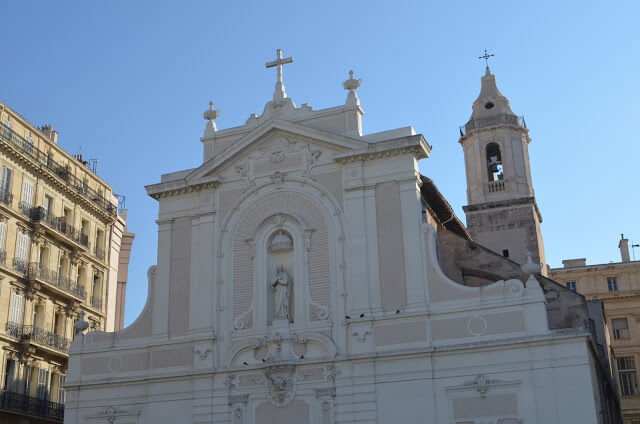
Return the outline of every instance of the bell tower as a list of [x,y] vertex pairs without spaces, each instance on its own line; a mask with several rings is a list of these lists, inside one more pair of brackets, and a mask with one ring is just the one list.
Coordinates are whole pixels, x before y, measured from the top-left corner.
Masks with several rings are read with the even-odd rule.
[[472,107],[472,115],[461,131],[459,142],[463,148],[465,160],[468,205],[463,207],[469,232],[478,243],[519,263],[526,262],[527,252],[531,252],[533,261],[543,264],[543,273],[545,269],[544,250],[540,226],[542,218],[535,199],[531,176],[528,151],[530,140],[524,119],[511,111],[508,99],[498,90],[495,77],[487,65],[485,74],[481,79],[481,92]]

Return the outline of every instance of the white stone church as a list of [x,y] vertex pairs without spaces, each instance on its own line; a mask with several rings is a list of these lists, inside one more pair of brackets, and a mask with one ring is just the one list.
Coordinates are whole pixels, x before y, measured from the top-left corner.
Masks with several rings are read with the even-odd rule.
[[[544,258],[540,228],[541,217],[533,195],[528,156],[528,130],[498,90],[489,68],[482,80],[482,90],[460,140],[464,150],[469,188],[468,229],[460,222],[431,179],[420,174],[417,161],[430,157],[430,144],[410,126],[366,135],[362,127],[363,110],[356,92],[361,82],[352,75],[342,85],[348,92],[345,104],[316,111],[306,103],[298,107],[285,93],[282,66],[293,61],[279,54],[267,67],[277,67],[275,93],[260,115],[252,114],[243,126],[217,130],[218,110],[206,110],[202,165],[162,176],[161,182],[147,187],[148,194],[159,202],[157,263],[148,270],[149,292],[145,308],[134,324],[117,333],[90,332],[76,337],[71,350],[64,423],[228,423],[237,424],[448,423],[453,424],[612,423],[603,384],[603,369],[588,322],[585,299],[539,274]],[[496,238],[495,230],[507,229],[505,238]]]

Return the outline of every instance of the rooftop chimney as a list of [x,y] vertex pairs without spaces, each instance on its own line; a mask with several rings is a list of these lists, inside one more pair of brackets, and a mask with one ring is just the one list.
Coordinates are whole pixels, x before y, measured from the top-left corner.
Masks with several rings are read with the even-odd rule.
[[58,132],[54,130],[53,129],[51,125],[43,125],[40,129],[43,134],[50,139],[53,143],[57,144],[57,142]]
[[624,262],[629,262],[630,260],[629,248],[628,243],[628,239],[624,238],[624,234],[621,234],[621,239],[618,246],[620,250],[621,257],[621,261]]
[[564,260],[562,261],[563,265],[565,268],[572,267],[581,267],[586,266],[586,258],[581,258],[577,259],[570,259]]

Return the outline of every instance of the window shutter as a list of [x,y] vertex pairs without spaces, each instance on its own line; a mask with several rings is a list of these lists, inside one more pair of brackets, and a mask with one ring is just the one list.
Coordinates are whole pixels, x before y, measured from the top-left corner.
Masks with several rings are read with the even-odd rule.
[[1,251],[5,250],[6,232],[6,223],[4,222],[0,222],[0,251]]
[[612,326],[614,330],[619,330],[628,329],[628,322],[626,318],[621,318],[617,319],[612,319]]
[[11,179],[11,170],[6,167],[2,166],[2,174],[0,180],[0,190],[4,191],[7,193],[9,192]]
[[25,234],[20,232],[19,231],[17,239],[17,244],[16,257],[24,262],[28,261],[27,260],[28,254],[29,237]]
[[66,379],[66,375],[60,373],[59,378],[58,393],[57,402],[62,404],[65,403],[66,399],[66,392],[63,386],[64,386]]
[[33,198],[33,185],[30,181],[26,180],[24,181],[23,190],[23,196],[22,201],[27,204],[31,206],[33,203],[32,204]]
[[9,321],[18,324],[20,324],[22,320],[22,315],[23,297],[15,293],[11,293],[11,297],[10,312],[9,317]]
[[48,389],[47,385],[49,381],[49,373],[46,369],[38,368],[38,380],[36,392],[36,397],[39,399],[48,399]]

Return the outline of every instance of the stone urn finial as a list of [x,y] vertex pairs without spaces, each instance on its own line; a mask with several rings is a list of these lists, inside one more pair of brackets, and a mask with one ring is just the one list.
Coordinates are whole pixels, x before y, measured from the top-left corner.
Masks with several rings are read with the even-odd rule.
[[526,252],[527,256],[527,262],[521,265],[521,271],[532,276],[535,274],[540,273],[541,269],[541,264],[537,263],[534,263],[532,259],[532,253],[529,251]]
[[359,99],[355,91],[360,87],[362,80],[354,78],[354,71],[350,69],[349,74],[349,79],[348,79],[342,83],[343,88],[349,91],[346,104],[355,106],[359,105]]
[[74,327],[76,331],[76,333],[81,333],[85,331],[89,327],[89,323],[85,320],[84,319],[85,313],[82,309],[80,312],[80,318],[74,323]]
[[217,131],[217,127],[214,121],[218,118],[220,114],[220,110],[214,110],[213,105],[214,107],[214,102],[210,100],[209,105],[209,109],[204,112],[203,115],[204,119],[208,121],[206,126],[205,133],[205,137],[211,135]]

